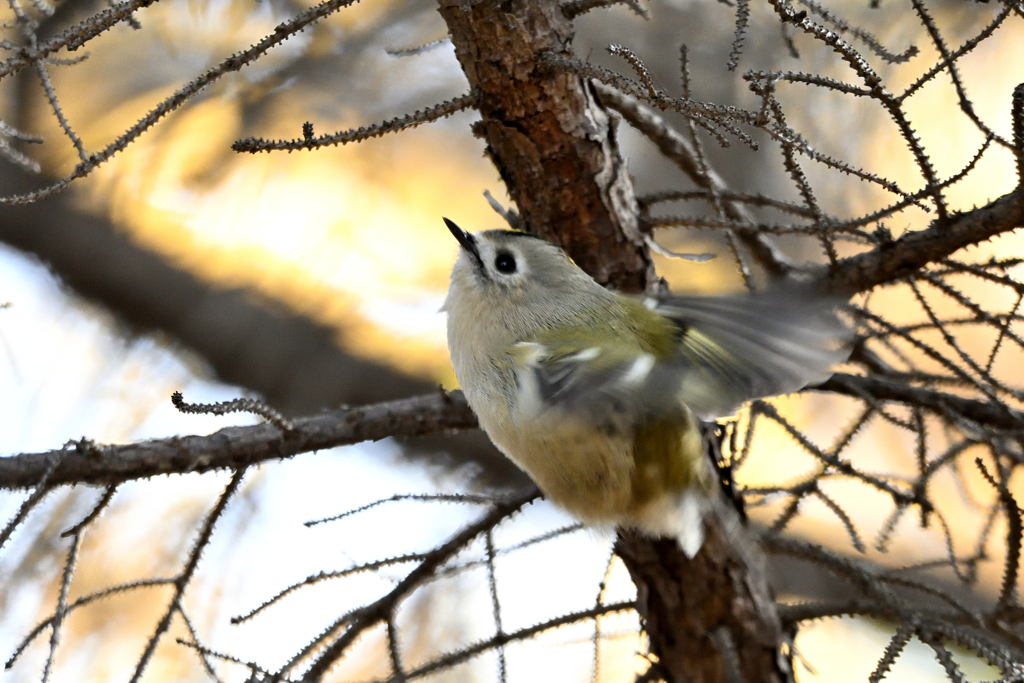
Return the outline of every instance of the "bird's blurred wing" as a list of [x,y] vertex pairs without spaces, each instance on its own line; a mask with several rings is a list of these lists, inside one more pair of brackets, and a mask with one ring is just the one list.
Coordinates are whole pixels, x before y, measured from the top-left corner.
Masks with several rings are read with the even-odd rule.
[[751,296],[703,297],[671,296],[658,301],[653,310],[672,320],[680,331],[676,357],[667,365],[679,373],[679,396],[699,417],[708,418],[729,414],[744,402],[756,398],[788,393],[825,380],[832,374],[831,368],[849,357],[851,332],[834,313],[839,301],[819,298],[800,290],[781,289]]
[[660,415],[678,414],[683,410],[675,393],[678,383],[678,373],[652,354],[643,352],[639,346],[620,339],[595,340],[592,336],[587,342],[548,338],[543,341],[522,342],[513,346],[508,353],[514,362],[519,393],[520,415],[529,418],[541,416],[558,419],[580,419],[613,430],[627,430],[645,418]]
[[637,341],[609,335],[579,339],[551,336],[515,344],[508,352],[515,365],[522,414],[535,415],[554,410],[605,425],[610,419],[619,426],[634,425],[644,419],[679,414],[684,403],[699,417],[707,419],[729,414],[747,400],[795,391],[807,385],[823,381],[831,374],[831,367],[847,359],[849,332],[832,311],[836,304],[788,290],[778,292],[749,296],[707,297],[667,297],[650,304],[654,311],[668,318],[677,330],[672,353],[659,355],[645,352]]

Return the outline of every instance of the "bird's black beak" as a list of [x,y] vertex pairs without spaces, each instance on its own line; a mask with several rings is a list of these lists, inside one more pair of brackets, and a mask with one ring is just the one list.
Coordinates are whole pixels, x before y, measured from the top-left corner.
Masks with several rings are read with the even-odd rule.
[[443,218],[443,220],[450,231],[460,245],[474,260],[478,266],[482,268],[482,262],[476,242],[473,236],[462,229],[456,224],[448,218]]

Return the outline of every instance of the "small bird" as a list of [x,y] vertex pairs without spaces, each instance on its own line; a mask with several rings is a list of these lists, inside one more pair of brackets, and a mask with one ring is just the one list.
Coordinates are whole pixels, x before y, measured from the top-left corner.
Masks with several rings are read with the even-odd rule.
[[460,245],[444,307],[451,362],[468,402],[493,444],[530,476],[548,499],[589,525],[631,526],[652,535],[675,537],[691,559],[703,544],[703,517],[715,494],[715,478],[705,453],[697,420],[727,416],[749,399],[791,392],[828,378],[831,367],[847,358],[849,333],[833,312],[836,302],[787,289],[746,296],[629,296],[602,288],[555,245],[522,231],[492,230],[470,234],[445,217],[445,223]]

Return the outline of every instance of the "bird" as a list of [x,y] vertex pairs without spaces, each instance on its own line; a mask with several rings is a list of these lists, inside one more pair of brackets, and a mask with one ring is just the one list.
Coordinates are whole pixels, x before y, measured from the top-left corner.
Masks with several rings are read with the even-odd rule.
[[793,287],[775,287],[759,294],[712,296],[657,295],[637,296],[613,291],[598,284],[557,246],[525,231],[498,229],[469,233],[445,217],[445,224],[460,246],[442,311],[447,314],[447,340],[452,366],[468,403],[491,442],[535,482],[546,498],[590,527],[632,527],[651,536],[673,537],[692,559],[704,541],[703,519],[715,499],[717,481],[705,450],[698,422],[730,415],[747,400],[793,392],[826,379],[849,354],[849,330],[836,314],[837,301]]

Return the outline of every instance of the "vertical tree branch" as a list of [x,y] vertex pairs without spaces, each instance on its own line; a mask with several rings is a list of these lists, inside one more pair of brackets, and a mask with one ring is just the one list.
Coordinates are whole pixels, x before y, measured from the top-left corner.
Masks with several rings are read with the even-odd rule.
[[473,130],[483,141],[530,231],[561,245],[595,280],[624,291],[640,291],[654,281],[653,266],[638,227],[638,212],[631,179],[617,146],[615,131],[605,109],[597,103],[591,86],[575,73],[553,70],[540,64],[540,56],[548,52],[569,56],[574,29],[556,1],[516,0],[501,3],[473,0],[440,0],[440,12],[448,25],[457,56],[470,83],[479,96],[480,120]]
[[[743,682],[781,683],[789,679],[788,666],[779,649],[783,631],[762,569],[731,535],[729,525],[714,514],[705,520],[707,538],[700,552],[692,561],[683,554],[674,540],[649,538],[630,531],[620,531],[614,549],[628,569],[637,587],[637,607],[653,653],[657,655],[660,672],[669,683],[733,683],[738,669]],[[748,550],[755,550],[752,541]]]
[[1012,98],[1012,128],[1018,176],[1018,187],[1024,194],[1024,83],[1020,83],[1014,90]]

